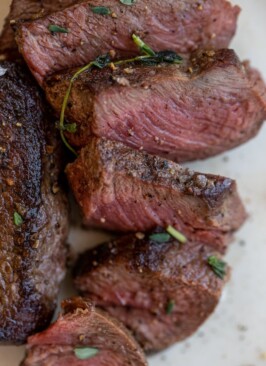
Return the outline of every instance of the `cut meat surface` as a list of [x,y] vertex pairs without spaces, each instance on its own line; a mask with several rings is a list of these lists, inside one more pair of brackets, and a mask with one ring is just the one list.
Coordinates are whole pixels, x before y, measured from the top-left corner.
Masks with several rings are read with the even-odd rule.
[[[192,55],[191,61],[182,65],[161,65],[157,67],[124,65],[112,70],[108,68],[102,70],[97,69],[81,74],[73,86],[66,112],[68,120],[76,123],[78,128],[76,133],[68,134],[69,143],[78,147],[85,146],[91,135],[125,143],[134,148],[141,148],[150,153],[166,157],[179,162],[188,160],[203,159],[223,152],[239,145],[256,135],[266,117],[266,87],[259,73],[246,63],[242,64],[232,50],[225,49],[217,51],[201,51]],[[48,79],[45,87],[47,99],[59,115],[65,94],[75,70],[55,75]]]
[[19,58],[20,54],[19,54],[14,32],[12,28],[12,24],[14,25],[17,20],[25,20],[34,19],[63,9],[78,2],[77,0],[13,0],[11,4],[9,16],[6,19],[3,30],[0,37],[0,54],[5,55],[9,59],[14,59]]
[[164,227],[171,225],[189,237],[212,245],[223,251],[228,238],[243,222],[246,216],[243,206],[237,192],[235,181],[224,177],[196,173],[184,168],[173,162],[135,150],[129,148],[121,143],[112,142],[104,139],[92,138],[88,146],[82,150],[77,160],[66,168],[69,183],[82,210],[85,224],[117,231],[146,231],[158,226]]
[[[103,311],[96,309],[90,301],[85,301],[80,298],[73,298],[62,303],[64,313],[45,331],[29,338],[27,346],[27,355],[21,366],[108,366],[148,366],[143,353],[139,346],[123,325]],[[78,358],[75,351],[89,348],[97,352],[94,356],[89,357],[82,360]]]
[[223,286],[227,276],[223,280],[217,277],[208,263],[208,258],[215,254],[211,248],[203,244],[188,241],[185,245],[172,238],[168,239],[163,243],[158,243],[148,234],[142,239],[138,239],[140,233],[126,236],[105,244],[81,254],[76,264],[74,275],[75,286],[83,296],[91,298],[98,305],[123,322],[131,331],[146,351],[159,351],[178,341],[182,340],[194,333],[198,328],[214,310],[219,300]]
[[[131,6],[126,5],[117,0],[95,0],[84,2],[34,21],[17,24],[17,34],[16,38],[21,52],[36,79],[41,83],[45,77],[61,70],[82,65],[111,50],[115,51],[118,58],[135,55],[139,53],[131,38],[133,33],[137,34],[156,51],[171,49],[179,53],[186,54],[198,48],[222,48],[227,47],[236,30],[236,21],[240,9],[225,0],[187,0],[183,1],[171,0],[164,1],[164,7],[160,0],[147,0],[137,1]],[[50,33],[48,25],[57,25],[68,30],[68,33]],[[110,15],[99,15],[92,9],[98,6],[103,6],[110,10]]]
[[25,342],[29,335],[41,330],[49,324],[54,312],[60,283],[65,274],[66,250],[64,243],[68,230],[68,207],[65,195],[60,183],[61,155],[61,144],[57,138],[56,130],[52,126],[44,109],[45,105],[35,81],[22,65],[6,62],[0,62],[0,185],[1,189],[0,200],[0,333],[0,343],[16,344]]

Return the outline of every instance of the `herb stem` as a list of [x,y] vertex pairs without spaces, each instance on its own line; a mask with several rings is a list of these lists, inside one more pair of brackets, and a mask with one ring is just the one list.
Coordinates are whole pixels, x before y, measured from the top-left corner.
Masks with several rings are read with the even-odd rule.
[[180,242],[180,243],[185,244],[187,242],[187,238],[184,235],[178,231],[173,227],[169,225],[166,229],[166,230],[169,234]]

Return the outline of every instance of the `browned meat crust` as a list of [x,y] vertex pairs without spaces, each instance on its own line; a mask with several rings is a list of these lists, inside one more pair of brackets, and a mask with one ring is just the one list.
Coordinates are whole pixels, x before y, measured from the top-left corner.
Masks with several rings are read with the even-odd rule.
[[184,339],[194,333],[197,329],[213,311],[219,300],[224,282],[216,276],[208,263],[208,258],[215,254],[213,249],[203,244],[189,241],[185,245],[172,238],[164,243],[156,243],[148,233],[143,239],[138,239],[142,233],[125,236],[107,243],[81,254],[76,264],[74,274],[74,281],[77,289],[83,296],[91,298],[98,305],[120,320],[129,328],[146,351],[156,351],[161,350],[176,342]]
[[59,181],[59,175],[61,167],[61,146],[56,137],[56,133],[43,109],[44,105],[41,95],[32,78],[21,65],[5,62],[0,62],[0,93],[0,212],[0,343],[20,343],[25,342],[27,337],[33,333],[46,327],[50,321],[55,308],[59,285],[65,273],[66,250],[64,244],[68,229],[68,214],[66,198]]
[[121,143],[96,138],[92,138],[88,146],[82,150],[77,160],[68,166],[66,170],[69,182],[77,201],[80,206],[84,216],[84,224],[119,231],[146,231],[158,226],[172,225],[189,237],[212,245],[221,251],[225,250],[228,237],[242,224],[246,216],[245,211],[237,192],[236,182],[228,178],[212,175],[197,173],[184,168],[173,162],[138,151],[129,148]]

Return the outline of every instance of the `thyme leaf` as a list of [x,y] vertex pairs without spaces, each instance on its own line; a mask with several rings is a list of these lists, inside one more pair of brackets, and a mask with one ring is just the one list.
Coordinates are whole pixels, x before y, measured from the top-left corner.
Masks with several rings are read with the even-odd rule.
[[81,360],[86,360],[91,358],[95,356],[99,353],[99,350],[95,348],[85,347],[81,348],[75,348],[74,352],[76,357]]
[[156,233],[151,235],[150,234],[149,239],[157,243],[165,243],[169,241],[170,239],[170,235],[167,233]]
[[19,213],[18,212],[14,212],[14,218],[13,216],[14,220],[14,224],[17,226],[21,226],[23,223],[23,219]]
[[71,123],[73,124],[65,124],[64,126],[64,130],[70,133],[75,133],[77,130],[77,124],[75,123]]
[[102,6],[95,6],[97,7],[92,7],[91,9],[93,13],[101,15],[109,15],[111,14],[111,10],[109,8]]
[[225,276],[227,271],[226,272],[227,263],[218,258],[219,257],[214,256],[210,256],[208,259],[208,263],[211,267],[213,271],[220,279],[224,279]]
[[137,2],[135,1],[137,0],[120,0],[120,4],[121,3],[125,5],[132,5]]
[[57,25],[50,24],[48,27],[49,31],[52,33],[69,33],[69,30],[65,28],[61,27]]
[[187,242],[187,238],[181,233],[174,228],[175,227],[170,226],[169,225],[166,229],[167,232],[173,237],[181,243],[184,244]]
[[166,314],[169,315],[173,312],[175,306],[175,302],[174,300],[170,300],[167,305],[166,308]]

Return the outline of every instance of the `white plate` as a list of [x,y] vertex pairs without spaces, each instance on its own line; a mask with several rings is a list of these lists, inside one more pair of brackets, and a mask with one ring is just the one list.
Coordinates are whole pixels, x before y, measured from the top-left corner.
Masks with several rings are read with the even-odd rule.
[[[215,313],[193,337],[150,359],[149,366],[156,366],[162,365],[171,366],[261,366],[266,365],[266,212],[266,171],[265,167],[266,153],[266,130],[265,125],[256,139],[237,149],[216,158],[207,161],[190,164],[191,167],[202,171],[225,175],[237,179],[240,191],[250,216],[244,228],[237,233],[235,243],[231,248],[227,257],[228,262],[234,267],[231,281],[226,288],[223,298]],[[240,18],[238,32],[233,44],[240,57],[244,59],[248,58],[261,70],[266,80],[266,49],[265,45],[266,27],[266,0],[238,0],[239,5],[243,8]],[[86,232],[78,230],[72,230],[69,241],[79,251],[92,244],[99,243],[105,235]],[[0,366],[17,366],[23,356],[23,347],[0,347]],[[0,22],[8,10],[9,0],[0,0]],[[71,285],[65,283],[61,296],[65,297],[72,293]]]

